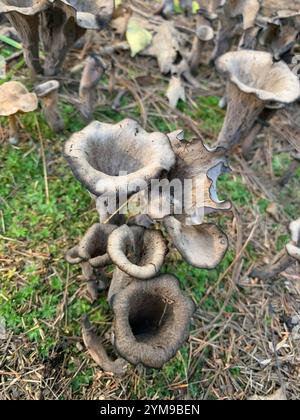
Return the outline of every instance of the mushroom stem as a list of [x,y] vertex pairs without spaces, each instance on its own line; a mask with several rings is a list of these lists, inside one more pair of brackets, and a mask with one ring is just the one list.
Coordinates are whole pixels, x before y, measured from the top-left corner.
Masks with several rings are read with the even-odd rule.
[[38,29],[39,25],[39,19],[38,15],[22,15],[16,12],[12,12],[7,15],[8,19],[12,25],[16,29],[19,34],[22,41],[23,46],[24,58],[27,65],[34,73],[42,73],[42,69],[39,58],[39,33]]
[[272,265],[268,265],[260,269],[255,269],[251,272],[250,277],[255,278],[259,278],[259,279],[264,281],[271,280],[275,278],[289,267],[296,261],[286,253],[277,263]]
[[265,107],[265,103],[254,94],[242,92],[236,85],[229,81],[227,89],[228,107],[223,127],[219,135],[217,145],[230,149],[239,144],[249,133],[258,117]]
[[88,120],[92,118],[98,96],[97,91],[97,86],[105,70],[105,66],[102,62],[100,58],[95,55],[88,57],[81,79],[80,86],[79,94],[81,105],[80,109],[83,116]]
[[17,145],[19,142],[19,131],[18,122],[16,116],[17,115],[11,115],[7,118],[9,118],[9,140],[10,144],[15,145]]
[[53,91],[46,96],[42,98],[41,98],[43,110],[46,119],[49,125],[52,129],[54,132],[58,133],[64,130],[64,122],[59,112],[58,107],[58,91]]
[[92,358],[105,372],[109,372],[113,373],[118,376],[124,375],[126,368],[126,362],[120,358],[114,361],[109,358],[103,344],[102,340],[97,335],[87,316],[82,319],[82,330],[83,340],[86,347],[89,353]]

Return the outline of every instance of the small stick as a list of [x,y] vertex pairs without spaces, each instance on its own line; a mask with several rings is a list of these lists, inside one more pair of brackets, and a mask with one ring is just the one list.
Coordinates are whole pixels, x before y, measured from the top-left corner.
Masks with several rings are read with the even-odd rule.
[[48,205],[50,200],[49,191],[48,178],[47,169],[47,165],[45,153],[44,145],[42,136],[38,120],[36,114],[35,117],[38,134],[39,140],[40,141],[41,153],[43,165],[44,180],[45,186],[46,202]]

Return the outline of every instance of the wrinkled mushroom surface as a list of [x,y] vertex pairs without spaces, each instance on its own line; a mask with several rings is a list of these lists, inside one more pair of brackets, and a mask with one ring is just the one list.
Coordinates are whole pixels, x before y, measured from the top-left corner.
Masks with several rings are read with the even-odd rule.
[[109,237],[107,250],[112,261],[124,272],[133,278],[145,280],[156,276],[159,272],[163,264],[167,249],[165,241],[160,231],[154,230],[146,230],[142,227],[134,226],[131,227],[124,225],[113,232]]
[[147,367],[160,368],[173,357],[188,338],[189,334],[189,327],[195,307],[193,302],[182,294],[177,279],[170,275],[164,275],[154,279],[142,282],[134,281],[127,287],[118,293],[113,300],[115,344],[118,353],[125,359],[134,365],[141,364]]
[[228,248],[228,240],[226,236],[216,225],[210,224],[204,224],[197,226],[186,226],[174,217],[168,217],[164,219],[164,225],[174,245],[187,263],[197,268],[208,269],[214,269],[223,259]]
[[[128,119],[114,125],[101,123],[95,121],[79,133],[74,134],[65,146],[65,156],[75,176],[90,192],[96,196],[115,194],[121,190],[124,192],[128,191],[129,196],[139,191],[141,186],[149,183],[152,178],[159,178],[162,171],[168,171],[175,163],[175,156],[167,136],[160,133],[148,133],[135,121]],[[118,175],[124,172],[128,175]]]
[[58,105],[58,92],[60,87],[60,83],[54,79],[39,85],[35,88],[36,95],[41,99],[44,113],[46,119],[49,125],[55,133],[61,132],[64,128],[64,122],[59,112]]

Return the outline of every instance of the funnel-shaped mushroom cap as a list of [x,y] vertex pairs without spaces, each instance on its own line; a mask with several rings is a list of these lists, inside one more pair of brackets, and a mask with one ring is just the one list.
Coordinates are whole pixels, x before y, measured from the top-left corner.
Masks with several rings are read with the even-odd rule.
[[[65,156],[75,176],[92,194],[99,196],[106,194],[115,194],[120,190],[131,195],[140,190],[142,185],[148,184],[153,178],[158,179],[163,170],[169,170],[175,163],[175,156],[167,136],[160,133],[148,133],[135,121],[128,119],[114,125],[94,122],[78,133],[74,134],[65,146]],[[124,172],[128,175],[118,175]]]
[[230,52],[224,55],[217,60],[217,67],[218,71],[227,75],[230,81],[236,85],[242,92],[255,94],[261,101],[273,101],[281,103],[293,103],[300,95],[300,83],[296,75],[292,73],[288,66],[282,62],[274,63],[272,55],[270,53],[248,50],[242,50],[244,51]]
[[113,301],[113,308],[115,315],[114,327],[115,337],[115,345],[118,352],[124,359],[135,365],[140,363],[147,367],[160,368],[173,357],[188,338],[191,319],[195,309],[193,302],[182,294],[177,279],[170,275],[163,275],[155,279],[144,282],[134,281],[127,287],[116,295]]
[[243,29],[246,30],[251,28],[254,26],[257,15],[260,9],[260,4],[259,0],[227,0],[226,6],[229,14],[232,17],[242,16],[243,20]]
[[[79,27],[86,29],[101,29],[108,24],[112,17],[114,10],[114,0],[58,0],[62,3],[68,6],[73,9],[76,22]],[[53,3],[57,3],[57,0],[49,0]]]
[[35,89],[35,91],[38,96],[38,97],[42,98],[52,94],[53,93],[58,91],[60,87],[60,83],[58,81],[54,80],[50,80],[37,86]]
[[110,236],[108,242],[108,252],[112,260],[121,270],[134,278],[144,280],[149,279],[157,275],[162,267],[167,250],[166,244],[162,235],[161,232],[154,230],[145,230],[144,228],[136,226],[129,227],[124,225],[113,232]]
[[117,267],[116,267],[113,273],[113,276],[110,285],[108,293],[107,299],[111,307],[114,298],[119,292],[123,290],[134,280],[132,277],[125,273]]
[[6,13],[17,12],[17,13],[30,16],[30,15],[34,15],[46,9],[49,5],[49,0],[0,0],[0,13]]
[[84,261],[88,261],[92,267],[97,268],[104,267],[112,263],[107,251],[108,237],[118,226],[107,224],[105,225],[97,223],[90,227],[78,245],[67,252],[66,256],[66,260],[71,264],[77,264]]
[[180,221],[173,217],[168,217],[164,219],[164,225],[173,243],[182,256],[188,263],[197,268],[208,269],[214,269],[222,261],[228,248],[228,240],[226,236],[216,225],[210,224],[205,224],[197,226],[187,226],[180,223]]
[[13,82],[7,82],[0,86],[0,116],[8,116],[13,115],[19,112],[24,113],[32,112],[36,110],[38,106],[38,102],[36,94],[32,93],[29,93],[27,89],[21,83],[12,81]]

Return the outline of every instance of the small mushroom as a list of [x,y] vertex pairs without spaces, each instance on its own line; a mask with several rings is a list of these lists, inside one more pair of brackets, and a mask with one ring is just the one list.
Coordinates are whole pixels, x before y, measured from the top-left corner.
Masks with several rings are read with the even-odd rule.
[[113,300],[115,344],[116,349],[120,356],[134,365],[141,364],[147,367],[159,369],[173,357],[188,338],[191,318],[195,310],[195,306],[191,299],[184,296],[179,287],[179,282],[174,276],[166,274],[148,281],[133,281],[127,287],[116,294]]
[[[94,122],[78,133],[74,134],[66,144],[65,149],[65,156],[76,178],[96,197],[98,210],[100,214],[100,221],[106,221],[109,214],[114,214],[119,207],[118,203],[120,197],[126,195],[126,199],[148,186],[152,179],[158,179],[164,171],[168,171],[175,163],[175,156],[167,136],[160,133],[148,133],[135,121],[127,119],[115,125]],[[113,206],[111,210],[109,200],[112,196],[113,200]]]
[[212,224],[204,224],[197,226],[186,226],[174,217],[168,217],[164,219],[164,225],[173,243],[186,262],[197,268],[208,269],[213,269],[217,267],[224,257],[228,247],[228,240],[225,234],[216,226]]
[[291,221],[290,228],[292,242],[288,244],[287,243],[286,249],[289,256],[296,260],[300,262],[300,219],[297,220],[292,222]]
[[59,112],[58,105],[58,93],[60,86],[59,82],[55,80],[52,80],[39,85],[35,89],[36,94],[41,100],[44,114],[47,121],[52,130],[57,133],[64,130],[64,122]]
[[97,86],[102,76],[105,71],[106,67],[105,65],[99,57],[95,55],[90,55],[87,60],[83,72],[80,84],[79,95],[81,104],[80,109],[83,116],[88,120],[92,118],[98,96],[97,93]]
[[126,371],[127,362],[123,359],[119,358],[114,361],[110,359],[104,347],[102,339],[98,336],[95,329],[91,324],[87,316],[82,318],[82,334],[84,343],[91,357],[104,372],[116,374],[114,375],[119,376],[123,376]]
[[161,233],[156,230],[146,230],[142,227],[134,226],[131,227],[124,225],[113,232],[109,237],[107,250],[112,261],[124,272],[133,278],[145,280],[152,278],[158,274],[163,264],[167,249],[165,241]]
[[190,68],[193,73],[197,70],[200,64],[208,64],[210,60],[213,48],[214,31],[210,21],[202,15],[197,15],[197,27],[189,59]]
[[112,262],[107,252],[107,245],[109,236],[117,226],[108,224],[104,225],[97,223],[90,227],[78,245],[68,251],[65,257],[66,261],[70,264],[80,264],[81,266],[83,277],[87,284],[89,294],[93,301],[97,300],[99,293],[107,287],[103,277],[102,269],[112,263]]
[[37,97],[34,93],[29,93],[27,89],[21,83],[12,81],[11,82],[7,82],[0,86],[0,116],[8,117],[9,121],[9,142],[14,145],[18,144],[19,140],[19,130],[17,118],[17,114],[26,113],[32,112],[36,110],[38,106],[38,102]]
[[218,145],[231,149],[245,139],[252,128],[256,120],[262,112],[264,108],[273,102],[281,104],[288,104],[296,101],[300,94],[300,83],[296,75],[292,73],[287,65],[282,62],[274,63],[270,53],[248,50],[227,53],[218,59],[217,64],[217,70],[228,78],[227,89],[228,106],[225,121],[218,139]]
[[41,13],[49,7],[49,0],[44,0],[0,0],[0,14],[4,13],[12,25],[18,32],[22,42],[25,60],[29,68],[35,73],[42,73],[42,69],[39,57],[39,22]]

